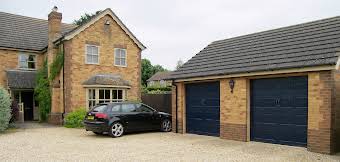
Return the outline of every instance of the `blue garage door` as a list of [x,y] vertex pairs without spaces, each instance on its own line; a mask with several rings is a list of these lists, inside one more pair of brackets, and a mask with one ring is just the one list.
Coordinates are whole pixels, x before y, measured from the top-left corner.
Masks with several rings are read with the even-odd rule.
[[186,129],[187,133],[199,134],[204,135],[215,136],[219,136],[220,132],[220,89],[219,82],[210,82],[208,83],[203,83],[187,84],[186,87]]
[[257,141],[281,144],[299,146],[306,146],[307,140],[307,127],[308,93],[308,81],[307,77],[289,77],[285,78],[280,78],[262,79],[252,80],[251,85],[251,91],[252,95],[251,102],[251,140]]

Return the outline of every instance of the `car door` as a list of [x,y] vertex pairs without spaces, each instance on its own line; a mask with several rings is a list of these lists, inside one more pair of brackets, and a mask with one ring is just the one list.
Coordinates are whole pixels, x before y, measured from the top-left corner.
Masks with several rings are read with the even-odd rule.
[[140,104],[136,104],[137,111],[140,113],[141,118],[143,118],[143,122],[145,127],[145,129],[151,130],[152,129],[158,128],[159,124],[159,122],[157,122],[157,119],[155,113],[156,112],[155,110],[151,108],[146,105],[139,103]]
[[126,125],[128,131],[137,131],[144,130],[145,128],[143,121],[144,118],[137,112],[135,104],[129,103],[125,103],[121,105],[122,113],[122,115],[124,115],[125,126]]

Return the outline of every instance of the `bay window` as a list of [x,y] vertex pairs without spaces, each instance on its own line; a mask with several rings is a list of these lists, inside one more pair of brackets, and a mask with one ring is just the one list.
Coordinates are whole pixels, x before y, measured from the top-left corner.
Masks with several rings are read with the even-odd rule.
[[126,95],[126,90],[122,89],[108,88],[90,88],[88,89],[87,90],[87,106],[89,109],[100,103],[119,102],[125,101]]

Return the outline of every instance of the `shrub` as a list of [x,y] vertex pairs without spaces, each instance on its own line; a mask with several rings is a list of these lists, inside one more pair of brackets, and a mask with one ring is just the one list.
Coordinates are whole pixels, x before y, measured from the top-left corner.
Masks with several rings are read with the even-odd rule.
[[147,91],[151,92],[152,91],[171,91],[171,87],[167,86],[169,87],[164,87],[154,86],[150,86],[152,87],[147,87]]
[[0,87],[0,132],[4,131],[7,127],[8,129],[9,122],[11,118],[11,102],[10,97],[8,93],[4,88]]
[[84,108],[78,108],[77,110],[67,114],[66,118],[65,116],[65,121],[64,126],[68,128],[79,128],[83,127],[83,123],[82,123],[87,112],[86,111]]

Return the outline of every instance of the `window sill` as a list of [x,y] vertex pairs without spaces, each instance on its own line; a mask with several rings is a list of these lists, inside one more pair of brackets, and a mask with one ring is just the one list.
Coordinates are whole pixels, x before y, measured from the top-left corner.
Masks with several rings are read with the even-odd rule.
[[127,66],[128,65],[122,66],[124,65],[117,65],[113,64],[115,65],[113,66],[126,68]]
[[18,68],[18,70],[22,70],[31,71],[36,71],[37,69],[23,68]]

